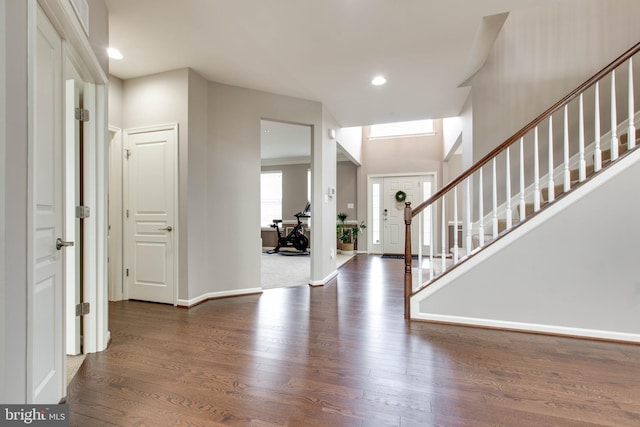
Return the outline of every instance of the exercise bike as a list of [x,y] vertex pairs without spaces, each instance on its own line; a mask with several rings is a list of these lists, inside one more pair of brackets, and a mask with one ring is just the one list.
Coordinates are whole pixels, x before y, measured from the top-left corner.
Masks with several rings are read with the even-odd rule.
[[[297,218],[297,223],[291,231],[284,237],[278,224],[282,223],[282,219],[276,220],[274,219],[270,227],[276,229],[277,235],[277,246],[272,250],[268,251],[268,253],[277,253],[291,255],[308,255],[309,253],[307,249],[309,245],[309,240],[304,234],[301,218],[309,218],[311,206],[308,201],[304,209],[304,210],[293,215]],[[299,252],[286,251],[280,252],[280,249],[291,247],[299,251]]]

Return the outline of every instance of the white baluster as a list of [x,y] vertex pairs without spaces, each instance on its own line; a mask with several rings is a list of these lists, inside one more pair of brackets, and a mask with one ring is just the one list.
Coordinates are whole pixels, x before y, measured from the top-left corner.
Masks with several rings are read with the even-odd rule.
[[553,138],[553,118],[551,115],[549,118],[549,133],[548,156],[548,202],[550,203],[555,200],[555,193],[554,170],[554,158],[553,154],[554,149]]
[[493,213],[492,218],[493,238],[495,239],[498,234],[498,225],[497,202],[497,182],[496,163],[496,159],[494,156],[492,163],[492,207]]
[[484,227],[483,198],[484,200],[483,191],[483,169],[482,166],[479,170],[479,247],[484,246]]
[[584,151],[585,151],[584,121],[584,111],[583,94],[580,94],[579,99],[579,181],[582,182],[586,177],[586,164]]
[[616,85],[615,70],[613,70],[611,74],[611,148],[611,161],[617,160],[619,153],[618,146],[619,142],[617,132],[617,120],[616,89]]
[[510,155],[510,147],[507,147],[506,152],[506,204],[507,202],[506,209],[506,229],[511,229],[513,221],[512,214],[511,185]]
[[540,192],[539,169],[539,146],[538,129],[537,125],[534,129],[534,212],[537,212],[540,208],[541,203]]
[[633,58],[629,58],[629,80],[628,89],[629,93],[628,98],[629,122],[628,139],[628,149],[634,148],[636,144],[636,129],[634,123],[635,110],[634,103],[634,92],[633,69]]
[[525,220],[526,216],[525,190],[525,184],[524,179],[525,181],[524,166],[524,139],[522,136],[520,139],[520,163],[519,167],[520,177],[520,202],[519,206],[520,214],[520,221]]
[[446,269],[446,227],[445,200],[445,194],[441,198],[442,210],[441,215],[442,213],[441,236],[441,243],[442,247],[441,258],[441,273],[444,273]]
[[595,89],[595,115],[594,119],[595,123],[595,138],[594,161],[594,172],[598,172],[602,166],[601,144],[600,119],[600,105],[599,82],[596,82]]
[[433,280],[434,276],[434,248],[435,242],[434,229],[433,225],[435,220],[433,207],[436,202],[435,201],[428,207],[429,211],[429,219],[430,235],[429,262],[430,280]]
[[466,213],[465,217],[466,221],[466,242],[467,254],[471,254],[473,250],[472,235],[472,221],[471,198],[471,177],[468,177],[466,181],[466,190],[465,188],[466,198],[465,209]]
[[417,266],[418,264],[417,273],[417,283],[422,286],[423,282],[423,255],[422,251],[423,245],[423,223],[425,216],[425,211],[423,210],[419,215],[417,219],[418,225],[418,243]]
[[569,165],[569,135],[568,112],[568,105],[565,105],[564,110],[564,136],[563,140],[564,164],[564,191],[565,193],[569,191],[571,186],[571,181]]
[[454,265],[458,263],[458,259],[459,255],[458,250],[458,218],[457,220],[458,214],[457,187],[457,185],[454,189],[454,207],[453,230],[454,236],[453,243],[454,241],[453,254],[453,259]]

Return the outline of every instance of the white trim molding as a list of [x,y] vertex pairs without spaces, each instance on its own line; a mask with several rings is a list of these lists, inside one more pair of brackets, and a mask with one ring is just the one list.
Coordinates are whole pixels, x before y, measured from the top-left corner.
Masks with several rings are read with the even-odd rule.
[[252,295],[259,294],[263,292],[262,288],[247,288],[249,289],[234,290],[228,291],[210,292],[191,299],[177,299],[177,307],[182,307],[189,308],[206,301],[216,299],[231,297]]
[[327,284],[332,280],[338,275],[338,270],[334,270],[334,271],[321,280],[319,281],[311,281],[310,280],[309,285],[313,287],[323,286]]
[[492,319],[474,318],[459,316],[422,313],[412,318],[415,320],[421,320],[429,322],[438,323],[452,324],[464,326],[475,326],[487,328],[523,332],[529,332],[561,336],[587,338],[614,341],[619,341],[640,343],[640,335],[620,332],[588,329],[550,325],[517,322]]

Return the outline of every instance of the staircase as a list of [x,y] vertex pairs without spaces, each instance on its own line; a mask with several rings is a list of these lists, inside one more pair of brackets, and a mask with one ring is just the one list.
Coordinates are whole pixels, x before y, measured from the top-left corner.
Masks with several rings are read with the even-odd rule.
[[[635,200],[633,187],[624,195],[610,201],[608,195],[616,193],[618,189],[640,181],[640,152],[636,151],[640,137],[635,128],[640,116],[634,102],[640,91],[634,84],[634,57],[640,50],[640,42],[554,105],[424,202],[414,208],[407,202],[405,209],[405,318],[614,339],[640,341],[640,332],[626,323],[627,306],[607,315],[611,320],[591,321],[604,315],[590,298],[598,294],[601,300],[617,294],[622,297],[610,306],[624,305],[624,300],[640,310],[640,285],[632,284],[628,277],[612,273],[621,284],[619,288],[603,292],[608,277],[603,275],[601,287],[584,286],[592,293],[582,301],[580,288],[575,288],[573,276],[564,270],[592,270],[580,267],[606,261],[608,255],[624,259],[627,254],[615,254],[615,238],[610,249],[600,252],[599,244],[606,248],[612,234],[594,240],[602,232],[590,226],[603,221],[601,229],[622,235],[633,234],[636,220],[628,219],[628,232],[616,222],[616,214],[606,211],[620,209],[640,215],[640,206],[627,206],[630,200]],[[590,309],[577,315],[575,319],[563,319],[563,306],[550,310],[549,321],[527,307],[528,301],[540,303],[542,312],[557,304],[537,296],[534,288],[545,289],[545,284],[533,283],[527,288],[520,285],[544,270],[546,264],[553,265],[553,277],[542,275],[539,279],[545,283],[556,283],[557,293],[566,299],[567,318],[573,310]],[[411,256],[411,224],[420,220],[421,228],[430,230],[430,241],[422,242],[422,235],[417,236],[420,248],[429,247],[429,254],[420,253],[414,262]],[[503,304],[513,304],[514,314],[496,305],[495,313],[477,308],[470,299],[484,301],[490,292]],[[580,248],[554,240],[565,238],[563,230],[586,219],[585,230],[573,236],[573,241],[580,242]],[[528,240],[539,252],[515,250]],[[461,229],[463,239],[453,232],[453,247],[448,247],[448,232]],[[538,240],[550,230],[555,230],[541,247]],[[556,259],[568,258],[566,267],[550,258],[553,253]],[[506,278],[520,264],[523,272]],[[583,280],[587,282],[600,273],[596,270]],[[557,277],[564,277],[569,286],[557,283]],[[583,257],[574,263],[574,253],[583,253]],[[632,176],[628,182],[620,182],[620,176]],[[504,278],[508,283],[493,286]],[[584,248],[590,245],[593,249],[584,253]],[[582,273],[574,273],[577,281]]]

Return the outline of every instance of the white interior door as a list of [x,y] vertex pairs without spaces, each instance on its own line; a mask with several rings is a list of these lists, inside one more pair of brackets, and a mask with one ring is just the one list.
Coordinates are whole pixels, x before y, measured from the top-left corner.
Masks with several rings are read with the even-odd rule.
[[128,212],[127,225],[128,229],[127,286],[128,298],[149,301],[174,304],[177,302],[175,292],[176,281],[177,239],[176,203],[177,149],[177,128],[164,130],[152,130],[141,132],[126,131],[126,140],[128,171]]
[[30,143],[30,191],[29,210],[33,216],[30,222],[30,249],[29,254],[30,274],[28,298],[28,335],[27,356],[28,360],[27,399],[29,403],[57,403],[64,394],[63,373],[63,276],[63,247],[56,248],[56,239],[65,240],[63,235],[62,168],[62,83],[61,38],[38,6],[35,46],[35,64],[33,80],[33,106],[31,126],[33,133]]

